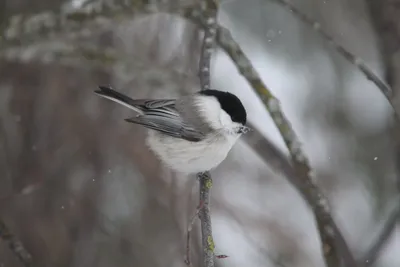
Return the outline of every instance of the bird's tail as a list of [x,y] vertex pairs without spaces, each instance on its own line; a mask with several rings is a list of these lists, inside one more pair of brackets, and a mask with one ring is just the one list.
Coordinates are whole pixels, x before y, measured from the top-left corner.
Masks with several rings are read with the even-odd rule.
[[102,97],[110,100],[125,106],[143,115],[143,111],[135,100],[125,95],[114,90],[110,87],[104,86],[99,86],[99,90],[94,91],[96,94]]

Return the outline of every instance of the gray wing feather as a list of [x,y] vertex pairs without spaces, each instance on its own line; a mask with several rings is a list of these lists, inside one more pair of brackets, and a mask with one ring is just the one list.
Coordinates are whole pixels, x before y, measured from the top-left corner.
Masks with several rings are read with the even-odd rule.
[[144,102],[142,104],[145,108],[152,109],[157,108],[170,106],[174,106],[176,101],[175,99],[160,99],[156,100],[140,100]]
[[170,136],[192,141],[199,141],[205,136],[201,131],[197,130],[195,126],[185,123],[185,118],[183,118],[181,112],[178,111],[176,107],[176,99],[157,99],[153,100],[147,99],[133,99],[121,93],[116,91],[109,87],[103,86],[99,86],[99,90],[94,92],[100,96],[128,107],[138,112],[141,115],[127,119],[128,122],[139,124],[151,129],[161,132]]
[[200,141],[204,136],[203,134],[197,131],[193,128],[189,126],[184,124],[178,117],[173,118],[171,117],[165,117],[158,115],[150,115],[146,114],[144,115],[140,115],[136,117],[126,119],[126,121],[142,125],[150,129],[156,130],[163,133],[173,137],[179,138],[194,142]]
[[133,99],[121,93],[114,90],[110,87],[104,86],[99,86],[100,90],[96,90],[95,93],[100,96],[106,98],[110,100],[118,103],[134,110],[140,113],[144,112],[148,110],[160,108],[165,108],[166,110],[171,109],[175,106],[175,99],[158,99],[154,100],[144,99]]

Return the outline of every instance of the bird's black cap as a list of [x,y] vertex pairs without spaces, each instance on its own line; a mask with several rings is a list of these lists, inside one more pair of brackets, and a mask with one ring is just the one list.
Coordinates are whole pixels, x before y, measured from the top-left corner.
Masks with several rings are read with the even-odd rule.
[[200,94],[208,96],[212,96],[216,97],[220,104],[222,109],[228,114],[229,114],[233,122],[242,123],[240,124],[245,125],[247,120],[247,114],[245,109],[242,103],[238,97],[231,93],[215,90],[207,89],[209,90],[204,90],[199,92]]

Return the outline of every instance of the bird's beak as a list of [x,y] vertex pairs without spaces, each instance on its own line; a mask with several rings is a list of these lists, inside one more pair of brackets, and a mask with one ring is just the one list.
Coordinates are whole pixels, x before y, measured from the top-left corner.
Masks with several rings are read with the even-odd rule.
[[254,130],[246,126],[242,126],[238,129],[238,133],[240,134],[244,134],[252,131]]

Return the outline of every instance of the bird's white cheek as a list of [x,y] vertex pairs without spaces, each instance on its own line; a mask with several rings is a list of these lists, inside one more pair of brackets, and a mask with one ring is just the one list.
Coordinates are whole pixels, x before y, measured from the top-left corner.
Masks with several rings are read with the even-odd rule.
[[219,119],[222,127],[226,128],[231,126],[232,125],[232,121],[230,117],[226,112],[222,110],[220,113]]

